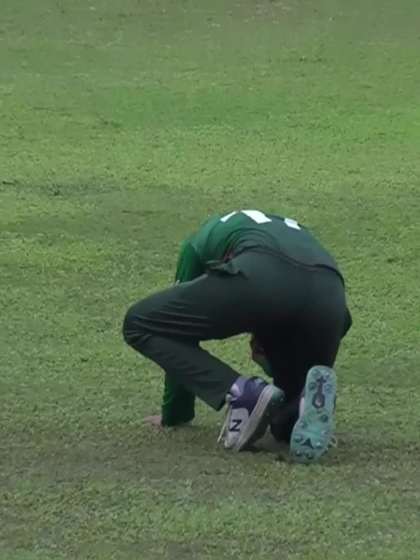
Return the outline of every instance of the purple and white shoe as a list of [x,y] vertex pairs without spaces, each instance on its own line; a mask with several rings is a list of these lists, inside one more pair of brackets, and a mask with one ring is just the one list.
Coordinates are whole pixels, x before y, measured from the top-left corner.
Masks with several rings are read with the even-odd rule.
[[226,418],[217,442],[223,442],[224,448],[236,451],[240,451],[251,445],[264,436],[270,420],[270,412],[273,407],[281,406],[284,400],[284,394],[282,390],[257,377],[249,378],[240,376],[230,389],[226,399],[228,407]]

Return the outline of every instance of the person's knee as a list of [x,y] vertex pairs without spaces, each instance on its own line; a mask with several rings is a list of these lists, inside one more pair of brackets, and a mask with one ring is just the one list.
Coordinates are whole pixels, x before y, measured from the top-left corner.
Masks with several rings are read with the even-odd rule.
[[124,339],[127,344],[134,347],[139,351],[139,345],[147,333],[147,330],[142,319],[141,308],[141,301],[131,306],[128,310],[124,318],[122,328],[122,334]]

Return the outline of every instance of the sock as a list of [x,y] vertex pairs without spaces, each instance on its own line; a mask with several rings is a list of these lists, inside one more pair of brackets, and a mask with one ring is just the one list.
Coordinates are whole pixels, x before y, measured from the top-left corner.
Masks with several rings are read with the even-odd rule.
[[244,391],[245,386],[248,380],[248,378],[243,376],[239,376],[233,384],[230,389],[228,393],[231,397],[236,398],[241,395]]

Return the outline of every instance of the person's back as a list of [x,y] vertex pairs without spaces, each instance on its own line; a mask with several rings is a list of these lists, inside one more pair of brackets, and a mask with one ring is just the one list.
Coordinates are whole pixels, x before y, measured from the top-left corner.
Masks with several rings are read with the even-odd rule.
[[327,252],[316,238],[303,226],[293,219],[285,218],[255,210],[233,211],[225,216],[216,216],[207,221],[189,240],[203,264],[215,261],[222,261],[248,250],[257,250],[274,254],[305,266],[331,268],[341,276],[335,259]]

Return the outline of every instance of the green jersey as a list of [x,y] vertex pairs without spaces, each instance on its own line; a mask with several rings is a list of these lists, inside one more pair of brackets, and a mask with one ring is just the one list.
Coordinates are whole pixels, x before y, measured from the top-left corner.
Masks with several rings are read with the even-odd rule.
[[244,210],[232,212],[223,216],[215,216],[205,223],[196,234],[192,236],[184,243],[178,264],[177,280],[182,281],[190,280],[205,272],[210,265],[226,260],[247,250],[256,250],[269,252],[308,267],[319,266],[329,268],[337,272],[341,276],[336,261],[322,246],[307,229],[292,219],[268,214],[255,210]]

